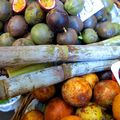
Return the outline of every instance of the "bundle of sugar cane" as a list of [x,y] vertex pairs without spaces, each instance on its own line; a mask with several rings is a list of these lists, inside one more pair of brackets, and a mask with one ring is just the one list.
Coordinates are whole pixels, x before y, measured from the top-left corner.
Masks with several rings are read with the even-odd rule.
[[90,73],[101,71],[105,70],[110,69],[111,65],[119,60],[107,60],[105,61],[101,61],[83,62],[73,63],[58,65],[60,66],[54,66],[32,72],[23,74],[15,77],[9,78],[3,79],[5,80],[0,80],[0,99],[3,99],[16,96],[31,91],[36,88],[43,87],[51,85],[56,84],[65,80],[72,77],[77,76],[78,76]]
[[55,62],[62,61],[67,62],[86,61],[106,60],[111,59],[116,59],[120,57],[120,46],[98,46],[80,45],[72,45],[64,46],[66,45],[61,46],[57,45],[42,45],[38,46],[20,46],[4,47],[0,47],[0,67],[16,65],[23,65],[37,63]]

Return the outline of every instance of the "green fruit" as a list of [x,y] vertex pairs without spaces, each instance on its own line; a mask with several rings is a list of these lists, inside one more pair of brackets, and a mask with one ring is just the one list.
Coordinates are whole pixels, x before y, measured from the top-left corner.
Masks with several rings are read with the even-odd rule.
[[84,43],[88,44],[93,43],[98,41],[98,36],[94,29],[88,28],[89,29],[85,29],[82,34],[83,40]]
[[34,25],[42,21],[44,17],[44,13],[42,9],[41,9],[39,4],[36,2],[32,2],[31,4],[30,2],[30,6],[29,4],[25,11],[25,19],[28,24],[33,25]]
[[103,120],[103,115],[101,107],[93,103],[92,103],[87,106],[80,108],[77,109],[76,114],[76,115],[80,116],[81,119],[86,120]]
[[67,12],[72,15],[76,15],[83,9],[84,5],[84,0],[66,0],[65,5],[64,3],[64,7]]
[[31,37],[33,41],[37,44],[46,44],[51,43],[54,36],[53,32],[51,31],[47,24],[42,23],[38,23],[40,24],[37,24],[34,26],[33,27],[31,30]]
[[34,45],[33,41],[30,39],[24,38],[20,38],[16,40],[12,45],[13,46],[30,46]]
[[11,46],[14,41],[14,38],[9,34],[11,33],[3,33],[0,37],[0,46]]
[[7,21],[10,17],[12,13],[12,8],[10,2],[9,2],[5,0],[0,0],[0,20],[3,21]]
[[114,5],[114,4],[113,0],[102,0],[103,3],[107,12],[110,12],[112,9]]

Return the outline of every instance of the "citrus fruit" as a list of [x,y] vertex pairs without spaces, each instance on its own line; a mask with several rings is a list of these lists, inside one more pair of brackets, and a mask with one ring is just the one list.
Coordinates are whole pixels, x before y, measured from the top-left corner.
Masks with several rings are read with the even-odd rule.
[[116,96],[115,97],[113,101],[112,107],[113,115],[116,120],[120,120],[120,93]]
[[13,0],[12,7],[13,11],[17,13],[18,13],[24,10],[26,6],[26,0]]
[[39,3],[42,8],[46,10],[49,10],[55,7],[55,2],[56,4],[55,0],[38,0]]
[[71,116],[67,116],[61,119],[62,120],[83,120],[81,118],[75,115],[69,115]]

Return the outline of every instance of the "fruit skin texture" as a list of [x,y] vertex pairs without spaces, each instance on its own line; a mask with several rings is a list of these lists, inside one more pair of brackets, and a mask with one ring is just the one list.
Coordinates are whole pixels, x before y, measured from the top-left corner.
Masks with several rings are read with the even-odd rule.
[[44,19],[44,14],[43,10],[42,10],[37,2],[33,2],[29,4],[25,11],[25,19],[28,24],[33,25],[34,25],[40,22]]
[[57,42],[58,44],[67,45],[73,45],[78,44],[78,40],[77,37],[78,39],[77,33],[74,29],[70,28],[68,28],[66,32],[60,33],[57,34]]
[[27,27],[28,27],[23,16],[19,15],[16,15],[12,17],[9,21],[7,27],[9,33],[14,37],[20,37],[24,35],[27,31]]
[[55,87],[53,84],[52,86],[44,87],[39,88],[34,90],[33,93],[32,93],[35,98],[42,102],[43,102],[51,98],[55,93]]
[[120,90],[120,86],[117,84],[118,83],[112,80],[104,80],[99,82],[95,85],[94,90],[94,98],[96,103],[104,107],[108,107],[108,106],[112,105],[113,100],[116,95],[119,94]]
[[71,116],[67,116],[61,119],[62,120],[83,120],[81,118],[75,115],[69,115]]
[[66,0],[65,4],[64,2],[64,7],[66,11],[70,14],[75,16],[76,15],[83,9],[84,5],[84,0]]
[[33,41],[37,44],[46,44],[51,43],[54,36],[54,34],[50,29],[47,24],[41,23],[34,25],[31,30],[31,37]]
[[79,77],[75,77],[73,78],[72,78],[65,82],[62,87],[62,95],[64,100],[68,103],[73,106],[79,107],[82,106],[87,105],[90,100],[92,96],[92,90],[89,84],[84,78]]
[[12,14],[12,8],[10,2],[9,2],[5,0],[0,0],[0,20],[3,21],[7,21],[10,17]]
[[95,85],[99,80],[98,76],[94,73],[89,73],[91,74],[87,74],[82,76],[90,85],[92,89],[93,89]]
[[36,110],[33,110],[29,112],[24,115],[22,120],[43,120],[43,116],[41,112]]
[[84,120],[102,120],[103,116],[101,107],[93,103],[88,104],[90,105],[80,108],[77,109],[76,114],[77,115],[83,119]]
[[116,120],[120,120],[120,93],[116,96],[115,97],[113,101],[112,106],[113,115]]
[[68,16],[69,15],[65,12],[64,12],[61,10],[60,10],[53,9],[49,11],[46,17],[46,21],[48,25],[53,32],[62,32],[64,27],[67,28],[69,23]]
[[64,117],[72,114],[73,110],[71,106],[69,106],[66,102],[65,104],[65,100],[64,102],[61,98],[54,98],[50,100],[45,109],[44,115],[44,119],[47,120],[60,120]]

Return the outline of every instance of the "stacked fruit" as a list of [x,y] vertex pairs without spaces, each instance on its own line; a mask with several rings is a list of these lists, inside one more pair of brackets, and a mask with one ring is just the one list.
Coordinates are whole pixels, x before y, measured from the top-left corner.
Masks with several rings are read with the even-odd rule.
[[68,0],[64,1],[56,0],[37,0],[39,1],[33,0],[11,0],[9,1],[5,0],[1,0],[0,3],[0,30],[1,34],[0,39],[0,46],[15,46],[32,45],[51,44],[55,44],[55,43],[64,45],[77,44],[88,44],[100,41],[106,39],[110,38],[119,34],[119,24],[117,23],[112,23],[111,20],[111,16],[110,11],[113,7],[113,2],[110,0],[103,1],[105,8],[104,8],[95,14],[85,21],[83,22],[82,23],[81,19],[76,15],[81,12],[84,6],[85,1],[83,0]]

